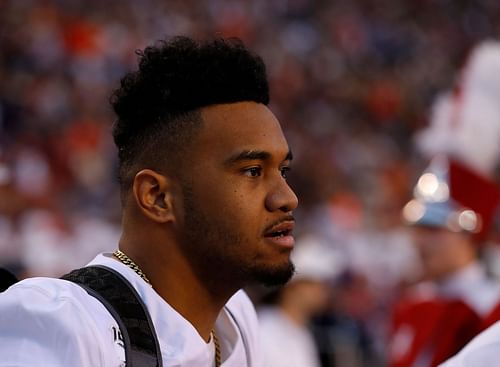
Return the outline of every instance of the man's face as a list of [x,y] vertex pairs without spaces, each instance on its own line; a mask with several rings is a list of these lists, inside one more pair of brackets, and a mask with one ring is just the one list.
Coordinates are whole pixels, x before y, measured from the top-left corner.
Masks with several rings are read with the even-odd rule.
[[426,277],[432,280],[438,280],[443,279],[455,272],[467,263],[473,256],[473,249],[471,244],[466,235],[462,233],[455,233],[443,228],[421,227],[414,227],[414,242],[420,255],[424,272]]
[[251,101],[210,106],[202,109],[203,126],[191,144],[182,176],[184,213],[184,221],[181,228],[182,245],[187,256],[201,276],[220,281],[229,281],[244,285],[255,281],[270,285],[286,283],[293,273],[293,265],[289,259],[294,243],[291,233],[294,223],[291,211],[297,207],[297,198],[286,182],[286,173],[289,168],[291,156],[288,145],[276,118],[266,106]]

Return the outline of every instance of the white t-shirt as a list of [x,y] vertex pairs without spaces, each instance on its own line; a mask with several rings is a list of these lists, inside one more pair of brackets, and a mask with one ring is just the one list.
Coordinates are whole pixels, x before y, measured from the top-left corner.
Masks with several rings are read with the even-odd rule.
[[[55,367],[113,367],[124,366],[124,352],[117,323],[102,304],[78,285],[64,280],[49,278],[30,278],[16,284],[0,295],[0,367],[48,366]],[[159,341],[164,367],[212,367],[214,363],[214,343],[206,343],[193,326],[167,303],[129,267],[113,259],[110,254],[100,254],[88,265],[101,265],[114,269],[124,276],[135,289],[148,309]],[[220,342],[224,367],[261,366],[258,344],[258,324],[254,308],[244,291],[238,291],[228,302],[216,320],[215,330]]]
[[319,367],[320,365],[318,354],[312,335],[306,328],[295,324],[290,318],[277,308],[267,308],[259,311],[260,333],[262,337],[262,348],[264,367]]
[[444,363],[439,367],[480,367],[497,366],[500,361],[500,322],[497,322],[477,336],[456,355]]

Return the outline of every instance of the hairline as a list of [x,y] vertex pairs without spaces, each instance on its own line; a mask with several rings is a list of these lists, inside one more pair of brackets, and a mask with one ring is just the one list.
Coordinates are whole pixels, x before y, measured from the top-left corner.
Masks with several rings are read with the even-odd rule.
[[[133,158],[133,162],[129,166],[120,167],[120,194],[123,208],[124,207],[133,185],[136,176],[141,170],[150,169],[165,176],[176,177],[180,177],[182,154],[186,151],[205,122],[201,110],[205,107],[201,107],[178,114],[177,116],[168,118],[153,125],[140,140],[154,142],[144,150],[140,151],[139,155]],[[170,145],[162,149],[159,147],[163,138],[167,139],[171,138]],[[172,126],[175,124],[184,124],[184,126]],[[186,126],[187,122],[191,125]]]

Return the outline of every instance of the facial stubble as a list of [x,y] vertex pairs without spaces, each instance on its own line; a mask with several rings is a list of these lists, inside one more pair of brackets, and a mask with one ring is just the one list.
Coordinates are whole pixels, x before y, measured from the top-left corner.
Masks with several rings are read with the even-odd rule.
[[214,215],[207,215],[199,205],[191,185],[185,184],[183,189],[184,201],[184,240],[182,245],[186,255],[191,262],[198,276],[204,281],[215,287],[228,286],[239,288],[255,283],[267,286],[278,286],[287,283],[294,273],[295,268],[289,257],[287,262],[273,264],[266,261],[259,261],[259,255],[252,251],[258,244],[260,238],[250,238],[237,229],[246,227],[244,223],[236,223],[230,216]]

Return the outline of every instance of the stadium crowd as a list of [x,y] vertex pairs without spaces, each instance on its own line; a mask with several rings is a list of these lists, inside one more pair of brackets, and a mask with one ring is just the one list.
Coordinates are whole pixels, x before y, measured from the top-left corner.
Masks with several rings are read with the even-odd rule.
[[[497,37],[500,31],[500,2],[488,1],[427,0],[423,1],[349,0],[212,0],[208,1],[180,0],[110,1],[56,0],[34,1],[5,0],[0,2],[0,264],[21,276],[58,276],[89,261],[97,252],[114,250],[117,242],[120,206],[116,177],[116,154],[110,133],[113,117],[108,101],[111,90],[117,86],[119,77],[136,63],[134,51],[156,39],[179,34],[201,37],[212,35],[237,36],[265,60],[271,84],[271,108],[279,118],[294,152],[294,164],[289,180],[300,198],[296,238],[322,243],[334,255],[330,307],[335,322],[317,322],[316,333],[330,335],[318,346],[324,355],[335,354],[337,366],[375,366],[384,364],[387,314],[401,286],[412,282],[420,268],[400,212],[411,193],[412,185],[426,162],[415,149],[412,136],[427,124],[430,106],[439,91],[452,88],[471,47],[484,39]],[[257,304],[263,290],[255,290]]]

